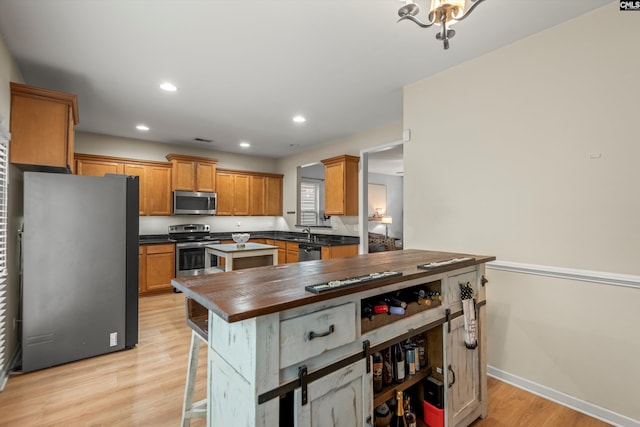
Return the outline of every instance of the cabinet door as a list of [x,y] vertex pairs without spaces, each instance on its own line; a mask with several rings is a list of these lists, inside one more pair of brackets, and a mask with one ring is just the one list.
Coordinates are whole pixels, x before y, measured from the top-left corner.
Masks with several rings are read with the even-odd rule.
[[126,175],[137,176],[139,177],[139,216],[148,215],[147,208],[147,201],[149,197],[146,190],[146,185],[147,181],[146,174],[146,167],[142,165],[124,164],[124,172]]
[[146,292],[146,245],[140,245],[139,248],[139,293],[141,294]]
[[69,107],[67,110],[68,117],[67,136],[67,164],[69,165],[72,174],[76,174],[74,157],[75,147],[75,138],[74,119],[72,110]]
[[80,175],[99,176],[103,176],[108,173],[115,174],[120,174],[124,173],[124,164],[120,162],[95,160],[77,160],[76,164],[77,174]]
[[345,245],[341,246],[322,246],[322,259],[326,259],[341,258],[358,255],[358,245]]
[[261,176],[250,176],[249,180],[250,180],[249,190],[250,200],[249,213],[250,215],[261,216],[266,214],[265,203],[265,177]]
[[195,165],[193,161],[179,160],[175,160],[172,161],[173,165],[173,179],[172,188],[173,190],[194,191],[195,187]]
[[146,292],[171,291],[172,287],[170,283],[172,278],[175,277],[175,245],[147,245],[146,250]]
[[195,166],[196,168],[195,174],[196,182],[195,191],[202,192],[215,192],[216,165],[212,163],[197,162]]
[[302,402],[302,389],[296,389],[294,393],[294,415],[295,425],[299,427],[321,427],[325,426],[346,427],[372,425],[372,373],[367,374],[365,360],[363,359],[308,384],[307,395],[308,401],[304,406]]
[[74,121],[69,122],[69,107],[64,103],[32,97],[13,95],[11,103],[11,122],[10,126],[12,135],[10,158],[11,163],[58,167],[65,168],[73,158],[67,158],[69,152],[68,139],[69,134],[68,125]]
[[283,193],[282,186],[282,178],[270,177],[265,177],[265,215],[274,216],[282,216]]
[[172,214],[172,193],[171,188],[172,170],[170,167],[154,166],[146,166],[146,182],[145,186],[147,214],[158,216],[168,216]]
[[249,186],[250,188],[249,176],[245,175],[234,175],[234,204],[233,215],[246,216],[250,214],[249,209]]
[[451,320],[451,332],[447,334],[447,380],[449,387],[447,391],[448,395],[448,410],[449,426],[454,427],[462,420],[480,407],[480,372],[479,353],[481,349],[481,344],[479,340],[479,346],[472,350],[465,347],[464,340],[464,316]]
[[217,173],[216,176],[217,204],[216,215],[233,215],[234,199],[234,177],[232,174],[224,173]]
[[345,194],[344,179],[344,163],[336,163],[325,166],[325,210],[326,215],[344,215]]

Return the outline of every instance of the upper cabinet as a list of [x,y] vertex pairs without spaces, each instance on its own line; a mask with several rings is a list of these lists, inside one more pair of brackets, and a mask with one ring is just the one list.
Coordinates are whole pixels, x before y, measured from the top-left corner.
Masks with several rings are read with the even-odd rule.
[[173,170],[172,186],[172,190],[204,192],[216,192],[216,164],[218,160],[170,153],[165,157],[171,162]]
[[11,82],[11,112],[10,129],[12,136],[10,155],[10,162],[21,165],[27,168],[38,168],[54,170],[68,170],[74,173],[74,127],[79,121],[77,103],[77,99],[75,95],[35,87]]
[[113,173],[139,176],[139,199],[140,205],[139,216],[169,216],[172,212],[171,186],[172,168],[170,163],[122,158],[76,153],[76,171],[80,175],[103,176],[107,173]]
[[327,159],[321,161],[325,166],[325,215],[333,215],[358,216],[358,167],[359,157],[343,155]]
[[282,187],[283,175],[223,169],[217,169],[216,176],[217,209],[215,215],[258,216],[282,216]]

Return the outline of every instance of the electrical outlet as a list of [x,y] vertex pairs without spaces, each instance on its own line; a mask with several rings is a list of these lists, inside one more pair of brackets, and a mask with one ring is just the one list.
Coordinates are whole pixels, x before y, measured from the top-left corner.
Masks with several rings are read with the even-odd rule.
[[114,333],[110,333],[110,347],[116,346],[118,337],[117,339],[118,333],[116,332],[112,332]]

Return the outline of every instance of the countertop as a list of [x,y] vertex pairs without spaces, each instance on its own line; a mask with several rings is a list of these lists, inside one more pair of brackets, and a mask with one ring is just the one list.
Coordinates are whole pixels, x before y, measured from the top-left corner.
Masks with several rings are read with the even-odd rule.
[[[495,260],[494,256],[488,256],[409,249],[407,250],[383,252],[336,259],[311,261],[233,271],[220,274],[174,278],[171,283],[175,287],[206,308],[230,323],[277,312],[385,285],[423,277]],[[305,286],[329,282],[384,271],[394,271],[401,272],[402,276],[389,277],[317,294],[305,290]],[[472,257],[467,261],[446,265],[427,270],[416,268],[420,264],[442,261],[461,257]]]
[[209,248],[214,249],[221,252],[227,253],[248,252],[269,249],[278,249],[278,246],[270,245],[255,243],[246,243],[241,246],[235,243],[229,244],[214,244],[206,245],[205,248]]
[[[270,239],[302,243],[307,245],[330,246],[359,245],[359,237],[353,236],[347,236],[324,234],[312,234],[316,239],[306,240],[306,233],[279,231],[250,231],[251,239]],[[140,244],[152,244],[172,243],[176,242],[170,239],[168,234],[156,234],[152,235],[140,235]],[[211,238],[217,240],[232,240],[231,236],[232,232],[225,232],[223,233],[210,233]]]

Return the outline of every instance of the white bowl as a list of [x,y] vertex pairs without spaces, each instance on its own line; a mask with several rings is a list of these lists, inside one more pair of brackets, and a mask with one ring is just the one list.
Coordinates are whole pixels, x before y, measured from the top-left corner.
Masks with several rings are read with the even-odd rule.
[[231,238],[239,245],[243,245],[248,241],[250,237],[250,233],[232,233]]

